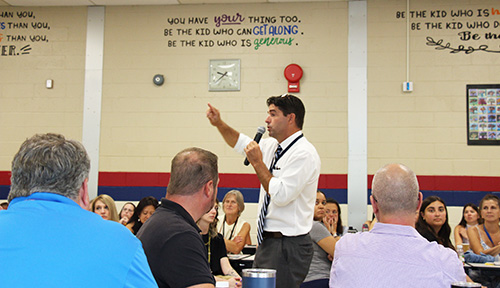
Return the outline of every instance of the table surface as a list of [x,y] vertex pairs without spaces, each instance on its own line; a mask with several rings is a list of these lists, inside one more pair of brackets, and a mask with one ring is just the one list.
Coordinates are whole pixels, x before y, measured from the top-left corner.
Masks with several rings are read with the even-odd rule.
[[238,260],[253,261],[255,255],[245,254],[229,254],[228,256],[229,260]]
[[[496,265],[492,262],[488,262],[486,263],[465,263],[464,266],[466,268],[475,268],[488,269],[492,269],[497,270],[495,269],[500,269],[500,265]],[[500,263],[496,263],[499,264],[500,264]]]

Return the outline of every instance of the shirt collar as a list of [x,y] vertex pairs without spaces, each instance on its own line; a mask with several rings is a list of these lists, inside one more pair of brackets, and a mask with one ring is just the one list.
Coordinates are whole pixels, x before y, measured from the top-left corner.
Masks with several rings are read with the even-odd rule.
[[12,200],[11,200],[9,205],[14,205],[17,203],[24,201],[31,201],[35,200],[42,201],[46,201],[57,202],[65,204],[72,205],[80,207],[75,201],[67,197],[58,194],[47,192],[36,192],[26,197],[17,197]]
[[161,203],[161,207],[171,210],[175,213],[179,215],[183,218],[192,226],[198,231],[198,233],[202,231],[200,229],[191,216],[181,205],[165,198],[162,198]]
[[287,148],[291,143],[292,142],[298,137],[302,134],[302,131],[300,130],[291,135],[279,144],[282,148],[283,150]]
[[420,235],[417,230],[413,227],[405,225],[391,224],[387,223],[383,223],[377,222],[374,226],[370,232],[373,233],[380,234],[384,234],[399,235],[411,237],[419,237]]

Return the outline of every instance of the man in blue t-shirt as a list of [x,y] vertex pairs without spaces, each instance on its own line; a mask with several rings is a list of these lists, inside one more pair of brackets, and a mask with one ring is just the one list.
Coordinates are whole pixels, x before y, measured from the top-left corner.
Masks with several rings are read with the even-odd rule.
[[43,134],[34,136],[24,142],[12,161],[11,189],[8,198],[10,203],[8,211],[0,211],[0,270],[4,274],[1,287],[158,287],[151,272],[140,241],[122,225],[116,222],[102,219],[99,215],[86,210],[89,202],[87,181],[90,167],[90,160],[82,144],[73,140],[67,140],[60,134]]

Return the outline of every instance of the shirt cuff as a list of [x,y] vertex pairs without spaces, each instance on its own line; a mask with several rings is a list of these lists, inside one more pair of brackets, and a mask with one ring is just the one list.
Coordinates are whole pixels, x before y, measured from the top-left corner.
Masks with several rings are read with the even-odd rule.
[[251,138],[246,135],[242,133],[240,133],[238,139],[238,140],[233,149],[237,153],[245,155],[244,149],[252,140]]

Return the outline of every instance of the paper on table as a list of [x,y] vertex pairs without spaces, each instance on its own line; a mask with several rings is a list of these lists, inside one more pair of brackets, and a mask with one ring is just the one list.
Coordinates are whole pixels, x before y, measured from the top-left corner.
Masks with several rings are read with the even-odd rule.
[[229,287],[229,281],[218,281],[217,280],[215,288],[216,287]]
[[239,260],[244,259],[252,255],[248,254],[229,254],[228,257],[231,260]]

